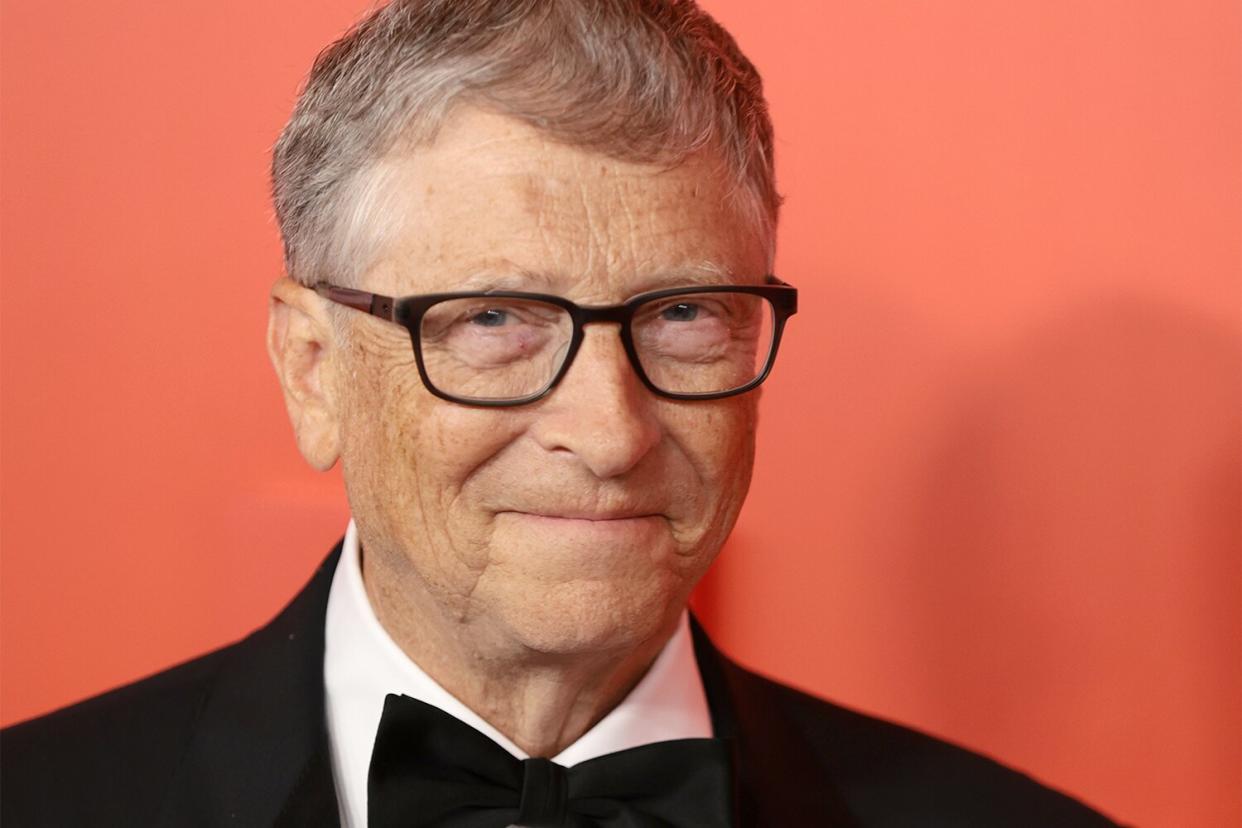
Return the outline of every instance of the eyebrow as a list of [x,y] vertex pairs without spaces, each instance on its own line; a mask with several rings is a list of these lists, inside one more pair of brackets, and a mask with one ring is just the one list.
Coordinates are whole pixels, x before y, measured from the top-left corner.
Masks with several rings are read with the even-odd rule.
[[[506,259],[499,259],[474,269],[472,274],[453,284],[452,291],[527,291],[537,287],[539,292],[558,294],[564,290],[566,279],[541,271],[531,270]],[[633,283],[629,292],[634,295],[664,288],[705,286],[725,284],[764,284],[765,274],[739,278],[730,269],[711,261],[704,261],[688,265],[681,265],[652,274]]]
[[548,273],[526,269],[507,259],[500,259],[477,268],[467,277],[454,283],[450,289],[454,291],[478,291],[482,292],[512,290],[528,290],[532,287],[538,287],[550,293],[556,282]]
[[729,284],[762,284],[766,274],[757,274],[752,277],[739,276],[734,271],[715,262],[705,260],[694,264],[678,266],[637,281],[633,286],[633,294],[643,293],[664,288],[706,286]]

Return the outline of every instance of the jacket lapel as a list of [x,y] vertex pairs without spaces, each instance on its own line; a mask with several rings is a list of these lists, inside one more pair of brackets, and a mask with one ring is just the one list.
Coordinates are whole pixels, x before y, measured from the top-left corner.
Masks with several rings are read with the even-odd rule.
[[175,774],[162,809],[161,825],[184,826],[231,824],[274,825],[281,816],[297,825],[339,824],[326,727],[323,679],[324,624],[328,592],[340,551],[339,544],[296,598],[270,623],[233,648],[203,701],[195,734]]
[[712,643],[692,615],[692,630],[695,652],[710,710],[715,736],[732,740],[735,746],[736,787],[739,824],[745,828],[777,828],[781,826],[814,825],[829,828],[848,828],[856,824],[831,781],[831,776],[818,755],[771,691],[772,684],[730,662]]
[[291,791],[274,823],[274,828],[340,828],[339,812],[331,766],[331,754],[325,732],[325,737],[320,747],[308,761],[301,775]]
[[[339,826],[339,817],[326,724],[323,678],[324,625],[328,593],[340,553],[339,543],[300,594],[270,623],[233,648],[202,704],[198,727],[168,789],[159,825],[171,827],[229,824],[293,826]],[[846,828],[855,825],[814,750],[771,693],[770,684],[732,663],[716,649],[695,619],[691,618],[695,652],[712,716],[714,734],[734,741],[739,825],[749,828],[810,824]]]

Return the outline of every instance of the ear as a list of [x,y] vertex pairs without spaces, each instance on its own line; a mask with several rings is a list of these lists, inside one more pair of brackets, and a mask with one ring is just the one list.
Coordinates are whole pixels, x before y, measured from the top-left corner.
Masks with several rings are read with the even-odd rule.
[[335,333],[324,302],[314,291],[299,284],[286,276],[277,281],[272,289],[269,305],[269,320],[266,339],[269,356],[281,385],[300,452],[311,466],[321,471],[331,468],[340,455],[340,407],[331,373],[337,350]]

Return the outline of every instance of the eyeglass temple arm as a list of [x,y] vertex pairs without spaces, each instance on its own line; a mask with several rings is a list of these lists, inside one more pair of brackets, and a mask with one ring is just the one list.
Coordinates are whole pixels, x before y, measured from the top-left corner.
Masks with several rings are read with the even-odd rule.
[[395,300],[391,297],[348,288],[344,288],[323,284],[315,285],[314,290],[322,296],[336,302],[375,316],[388,321],[394,321],[394,312]]

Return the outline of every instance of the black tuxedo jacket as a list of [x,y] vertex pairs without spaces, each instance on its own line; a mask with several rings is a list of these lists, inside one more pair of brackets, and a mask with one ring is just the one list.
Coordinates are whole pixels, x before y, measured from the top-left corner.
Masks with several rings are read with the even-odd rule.
[[[339,824],[325,720],[323,650],[326,603],[339,546],[303,590],[272,622],[242,641],[139,682],[4,731],[0,738],[0,820],[6,828],[29,826],[325,826]],[[771,828],[830,826],[1105,826],[1113,823],[1076,801],[988,759],[920,733],[819,700],[745,670],[722,655],[695,624],[695,649],[717,735],[732,739],[736,752],[739,825]]]

